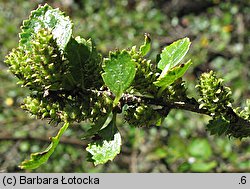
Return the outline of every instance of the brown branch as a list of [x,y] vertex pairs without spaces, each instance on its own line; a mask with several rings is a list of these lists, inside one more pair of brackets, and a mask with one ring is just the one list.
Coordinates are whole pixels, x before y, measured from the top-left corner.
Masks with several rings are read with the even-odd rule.
[[[142,103],[148,104],[156,106],[161,106],[162,108],[163,109],[158,110],[163,116],[167,116],[169,112],[173,109],[178,109],[185,110],[201,114],[207,115],[213,118],[214,118],[214,114],[213,116],[210,111],[204,108],[200,108],[200,104],[194,98],[190,98],[183,96],[183,98],[177,101],[160,98],[154,98],[150,96],[137,95],[129,94],[126,93],[121,96],[120,102],[116,108],[118,109],[117,112],[122,112],[122,107],[126,104],[130,105],[134,105]],[[226,133],[228,136],[232,136],[237,138],[250,137],[250,121],[243,118],[234,112],[233,108],[227,107],[229,108],[224,111],[226,112],[221,112],[221,116],[225,117],[229,122],[229,128]],[[108,91],[91,91],[89,92],[94,92],[99,94],[100,95],[104,94],[104,93],[112,98],[113,98],[112,94]]]
[[[6,140],[15,141],[24,141],[29,140],[27,141],[31,140],[45,142],[49,142],[47,143],[51,142],[50,138],[48,137],[27,136],[25,137],[15,137],[11,135],[7,134],[8,135],[0,135],[0,141]],[[60,139],[60,143],[73,145],[77,146],[81,146],[82,148],[86,148],[87,146],[86,142],[85,142],[81,140],[71,138],[67,137],[63,137]]]
[[205,109],[201,109],[199,108],[199,104],[195,101],[186,102],[182,101],[176,101],[172,102],[170,101],[165,103],[165,106],[169,106],[170,109],[180,109],[189,111],[197,113],[206,115],[211,116],[209,112]]
[[[228,136],[232,136],[237,138],[250,137],[250,121],[244,119],[237,114],[236,114],[232,108],[228,108],[224,113],[223,116],[230,122],[229,124],[229,128],[227,132]],[[199,109],[199,104],[196,100],[192,98],[193,99],[188,99],[185,101],[169,101],[165,102],[161,99],[150,99],[149,102],[150,104],[162,106],[166,108],[170,111],[172,109],[180,109],[198,113],[201,114],[207,115],[212,117],[212,116],[208,110],[203,108]]]

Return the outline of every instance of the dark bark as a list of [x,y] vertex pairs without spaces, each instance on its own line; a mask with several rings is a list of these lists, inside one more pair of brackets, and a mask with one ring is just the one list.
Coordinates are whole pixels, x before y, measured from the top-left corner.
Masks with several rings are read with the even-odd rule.
[[157,5],[162,11],[168,15],[181,17],[187,14],[191,14],[189,13],[195,14],[199,14],[203,12],[208,8],[217,5],[210,0],[166,0],[168,1],[162,0],[155,0],[155,1]]
[[[20,137],[16,137],[9,134],[3,134],[5,135],[0,135],[0,141],[8,141],[6,140],[15,141],[35,141],[46,142],[50,143],[51,141],[49,137],[44,137],[32,136]],[[80,140],[66,137],[62,137],[60,140],[60,143],[73,145],[76,146],[80,146],[82,148],[86,148],[87,146],[86,142]]]

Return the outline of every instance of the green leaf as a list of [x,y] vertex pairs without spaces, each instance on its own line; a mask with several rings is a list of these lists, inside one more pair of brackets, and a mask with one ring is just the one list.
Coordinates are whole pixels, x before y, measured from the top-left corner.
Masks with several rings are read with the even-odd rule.
[[144,56],[150,51],[151,45],[151,40],[149,36],[149,34],[145,33],[145,36],[144,43],[141,47],[140,45],[140,52],[142,56]]
[[90,88],[92,87],[99,88],[98,83],[102,82],[102,80],[100,76],[101,66],[101,56],[96,50],[91,40],[92,39],[86,40],[78,36],[78,37],[70,39],[65,49],[67,59],[69,60],[69,66],[70,74],[77,85],[84,89]]
[[187,150],[186,146],[186,142],[185,141],[181,136],[177,134],[174,134],[170,136],[168,145],[168,151],[167,149],[168,156],[166,157],[168,161],[168,162],[172,163],[176,162],[179,158],[181,158],[185,156]]
[[118,51],[114,53],[110,53],[109,58],[104,59],[103,68],[105,72],[102,75],[104,82],[115,95],[116,97],[114,103],[114,105],[116,105],[121,97],[123,93],[130,85],[134,79],[136,71],[136,64],[135,62],[127,51],[123,50],[122,52]]
[[192,63],[190,59],[187,63],[183,64],[182,64],[171,69],[168,72],[163,75],[161,74],[159,78],[154,82],[154,86],[155,85],[159,87],[163,87],[163,89],[164,89],[173,83],[174,83],[174,81],[183,76]]
[[190,43],[191,45],[189,38],[184,38],[179,40],[164,48],[160,56],[161,56],[161,59],[157,66],[158,66],[159,69],[164,70],[163,72],[165,73],[170,69],[176,66],[183,58],[186,54],[189,49]]
[[97,142],[89,144],[87,148],[85,149],[93,156],[91,157],[94,162],[95,165],[103,164],[110,160],[112,161],[120,152],[121,146],[121,138],[120,133],[116,133],[114,136],[113,140],[108,140],[110,141],[104,140],[100,143],[97,143]]
[[212,154],[212,150],[210,144],[209,146],[209,142],[205,139],[196,139],[194,140],[190,143],[188,147],[188,151],[190,155],[195,157],[197,158],[201,158],[205,160],[209,159],[210,158]]
[[46,4],[43,6],[39,6],[36,10],[32,11],[30,16],[28,20],[23,21],[22,31],[20,34],[20,44],[25,46],[29,48],[30,47],[30,43],[32,39],[32,36],[42,28],[45,28],[51,31],[54,39],[55,39],[59,48],[63,50],[66,46],[71,37],[72,33],[72,29],[73,25],[69,17],[66,17],[63,12],[62,12],[58,9],[54,9],[48,5]]
[[191,171],[196,172],[206,172],[210,171],[217,166],[217,162],[215,161],[209,162],[197,161],[191,164]]
[[30,159],[28,160],[23,161],[19,167],[22,169],[35,169],[39,167],[41,165],[47,162],[47,161],[54,151],[58,144],[61,137],[68,127],[69,125],[69,123],[65,123],[59,131],[57,135],[51,139],[52,141],[51,143],[44,151],[40,152],[34,153],[30,155]]
[[154,151],[151,153],[149,153],[145,159],[148,161],[155,161],[166,158],[168,155],[168,148],[166,146],[163,146],[159,147]]
[[216,135],[221,136],[221,135],[226,133],[227,132],[229,128],[230,122],[226,120],[222,117],[218,118],[210,120],[208,125],[207,126],[207,130],[210,131],[211,136],[212,135]]
[[120,152],[122,143],[120,134],[117,129],[115,125],[115,115],[113,119],[109,124],[109,125],[99,132],[98,135],[100,139],[96,141],[90,143],[86,149],[89,152],[90,156],[90,160],[94,162],[95,165],[103,164],[110,160],[112,161]]
[[82,139],[87,139],[94,136],[96,134],[102,129],[103,129],[107,126],[108,126],[111,121],[112,121],[113,117],[113,113],[112,112],[107,114],[103,117],[99,117],[92,126],[84,135]]

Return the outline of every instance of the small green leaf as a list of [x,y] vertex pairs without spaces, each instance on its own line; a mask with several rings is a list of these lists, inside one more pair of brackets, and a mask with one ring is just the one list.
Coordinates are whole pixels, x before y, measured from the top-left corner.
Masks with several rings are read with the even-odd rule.
[[22,169],[35,169],[39,167],[41,165],[47,162],[47,161],[54,151],[58,144],[61,137],[68,127],[69,125],[69,123],[65,123],[59,131],[57,135],[51,139],[52,141],[51,143],[44,151],[40,152],[34,153],[30,155],[30,159],[28,160],[23,161],[19,167]]
[[201,158],[205,160],[209,159],[210,158],[212,154],[212,150],[210,145],[206,139],[196,139],[194,140],[190,143],[188,147],[188,151],[190,155],[195,157],[197,158]]
[[107,127],[106,127],[99,132],[98,135],[100,139],[96,141],[90,143],[86,149],[89,153],[90,157],[90,160],[94,162],[95,165],[103,164],[110,160],[112,161],[120,152],[122,143],[120,134],[117,129],[115,123],[115,119],[116,115],[115,114],[112,120]]
[[189,38],[184,38],[179,40],[164,48],[160,56],[161,56],[161,59],[157,66],[158,66],[159,69],[163,70],[164,74],[165,73],[170,69],[176,66],[183,58],[186,54],[189,49],[190,43],[191,45]]
[[114,103],[114,105],[116,105],[121,97],[124,91],[129,87],[133,80],[135,76],[136,70],[136,64],[135,62],[127,51],[123,50],[122,52],[118,51],[109,55],[109,58],[104,59],[103,68],[105,72],[102,75],[103,79],[105,83],[115,95],[116,97]]
[[54,39],[55,39],[59,48],[63,50],[66,46],[71,37],[72,33],[72,29],[73,25],[69,17],[66,17],[63,12],[62,12],[58,9],[54,9],[48,5],[46,4],[43,6],[39,6],[36,10],[32,11],[30,16],[28,20],[23,21],[22,31],[20,34],[20,44],[26,46],[26,47],[30,47],[30,43],[32,40],[32,36],[42,28],[45,28],[51,31]]
[[161,74],[159,78],[154,82],[154,86],[155,85],[159,87],[162,87],[164,89],[173,83],[174,83],[174,81],[183,76],[189,67],[192,63],[190,59],[187,63],[183,64],[182,64],[171,69],[168,72],[163,75]]
[[230,122],[225,119],[222,117],[218,118],[217,118],[210,120],[208,125],[207,126],[207,130],[210,131],[211,136],[212,135],[216,135],[220,136],[224,134],[229,130]]
[[140,45],[140,52],[142,56],[144,56],[150,51],[151,45],[151,40],[149,36],[149,34],[145,33],[145,38],[144,43],[141,47]]

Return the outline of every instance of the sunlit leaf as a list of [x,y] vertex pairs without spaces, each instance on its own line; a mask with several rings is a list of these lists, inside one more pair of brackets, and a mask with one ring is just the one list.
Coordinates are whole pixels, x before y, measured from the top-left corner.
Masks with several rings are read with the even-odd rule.
[[136,70],[136,64],[135,62],[127,51],[123,50],[122,52],[118,51],[114,53],[111,53],[109,57],[105,59],[103,64],[103,68],[105,72],[102,75],[103,79],[105,83],[114,94],[115,94],[116,98],[113,104],[117,104],[124,91],[129,87],[133,80],[135,76]]
[[157,79],[158,80],[154,82],[154,86],[155,84],[156,86],[165,88],[173,83],[174,81],[183,76],[188,69],[192,63],[190,59],[187,63],[183,64],[182,64],[171,69],[166,73],[163,75],[159,75],[161,76]]
[[73,25],[69,18],[63,15],[65,14],[58,9],[54,9],[48,5],[46,4],[43,6],[39,6],[36,10],[32,11],[30,16],[28,20],[23,21],[22,31],[20,34],[20,44],[29,47],[32,39],[32,36],[42,28],[45,28],[51,31],[54,39],[55,39],[59,48],[63,50],[66,46],[71,37],[72,33],[72,27]]
[[144,56],[150,51],[151,45],[151,40],[149,36],[150,35],[146,33],[145,36],[144,44],[141,46],[140,47],[140,52],[142,56]]
[[120,152],[121,146],[121,138],[120,133],[116,133],[113,140],[108,140],[110,141],[104,140],[100,143],[97,142],[89,144],[87,148],[86,149],[92,156],[92,160],[93,160],[95,165],[103,164],[110,160],[112,161]]
[[115,119],[114,119],[109,123],[110,124],[98,133],[99,139],[96,141],[91,142],[86,149],[89,152],[90,156],[90,161],[93,161],[95,165],[103,164],[110,160],[112,161],[120,152],[122,143],[121,140],[121,136],[117,129],[115,125]]
[[159,69],[163,70],[163,73],[165,73],[170,69],[176,66],[183,58],[186,54],[189,49],[189,47],[191,43],[189,39],[190,38],[184,38],[179,40],[164,48],[160,56],[161,56],[161,59],[157,65]]

